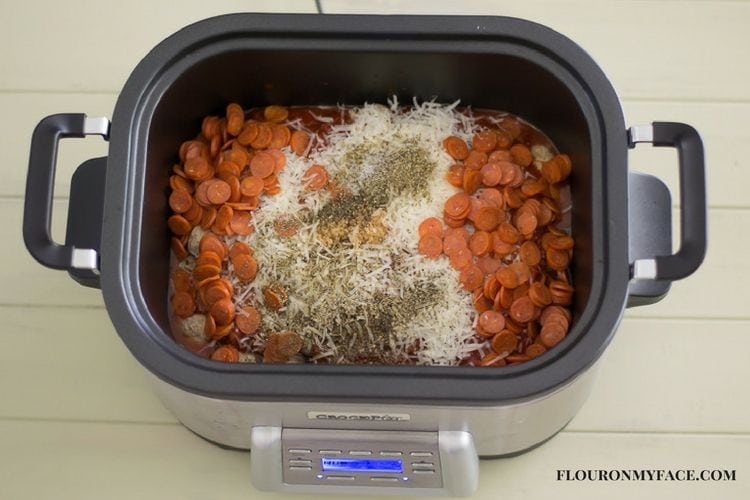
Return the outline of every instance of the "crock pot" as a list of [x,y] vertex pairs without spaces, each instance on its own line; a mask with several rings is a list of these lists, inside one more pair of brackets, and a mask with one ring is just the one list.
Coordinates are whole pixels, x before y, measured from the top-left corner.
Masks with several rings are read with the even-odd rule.
[[[286,491],[466,495],[475,490],[478,474],[477,457],[508,456],[537,446],[563,428],[583,404],[591,388],[597,360],[611,340],[625,308],[655,302],[666,294],[672,281],[688,276],[700,265],[706,250],[706,209],[703,148],[698,132],[686,124],[659,122],[626,129],[618,97],[603,72],[581,48],[558,32],[528,21],[502,17],[297,15],[234,14],[209,19],[190,25],[160,43],[135,68],[121,92],[111,121],[78,114],[53,115],[42,120],[33,133],[25,203],[23,234],[28,250],[43,266],[66,270],[82,284],[101,288],[110,318],[127,348],[150,373],[159,398],[184,425],[202,437],[229,448],[251,449],[251,476],[258,489]],[[509,111],[535,124],[572,158],[572,228],[576,243],[573,271],[576,287],[573,328],[563,342],[546,354],[524,364],[500,368],[400,366],[345,366],[221,363],[197,357],[172,341],[167,314],[169,238],[167,226],[168,175],[180,143],[194,135],[204,115],[220,113],[228,101],[250,106],[383,102],[393,94],[405,102],[415,97]],[[110,141],[108,156],[83,163],[73,176],[65,245],[54,243],[49,235],[57,140],[97,133]],[[670,192],[658,178],[627,171],[627,149],[640,142],[676,148],[679,154],[681,231],[679,251],[672,253]]]

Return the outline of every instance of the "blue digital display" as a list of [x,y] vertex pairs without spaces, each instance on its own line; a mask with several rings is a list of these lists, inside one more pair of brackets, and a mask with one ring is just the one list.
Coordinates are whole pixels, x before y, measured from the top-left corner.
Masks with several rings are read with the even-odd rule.
[[402,460],[368,459],[334,458],[321,458],[321,466],[323,471],[329,472],[333,471],[340,472],[366,472],[389,473],[399,473],[403,472]]

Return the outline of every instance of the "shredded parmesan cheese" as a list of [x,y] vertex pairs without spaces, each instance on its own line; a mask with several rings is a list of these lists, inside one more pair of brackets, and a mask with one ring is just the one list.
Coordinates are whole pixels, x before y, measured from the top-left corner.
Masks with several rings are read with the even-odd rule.
[[[298,157],[285,147],[287,166],[278,176],[282,191],[276,196],[263,198],[260,209],[255,213],[256,232],[242,239],[253,247],[259,266],[258,276],[251,284],[234,279],[236,305],[263,301],[263,288],[278,283],[288,291],[288,303],[276,313],[267,308],[263,320],[263,331],[293,330],[305,340],[304,353],[312,359],[340,363],[383,362],[407,362],[430,365],[453,365],[482,346],[472,340],[476,314],[469,294],[462,290],[448,259],[428,260],[418,253],[418,225],[429,216],[441,217],[444,200],[457,190],[443,179],[452,161],[441,145],[444,138],[454,134],[468,141],[477,128],[470,113],[456,111],[458,102],[448,105],[416,101],[408,108],[402,108],[394,98],[386,105],[368,104],[350,111],[351,121],[335,126],[329,117],[316,118],[332,126],[323,145],[311,140],[308,156]],[[307,191],[303,179],[305,171],[314,164],[324,165],[333,181],[347,193],[345,200],[333,199],[328,190]],[[300,227],[294,236],[281,237],[273,227],[280,217],[291,217]],[[301,124],[292,122],[291,127],[301,128]]]

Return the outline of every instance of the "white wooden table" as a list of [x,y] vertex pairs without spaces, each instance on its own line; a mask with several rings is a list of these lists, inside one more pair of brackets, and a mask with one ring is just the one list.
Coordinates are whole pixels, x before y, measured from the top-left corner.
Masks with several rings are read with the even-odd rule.
[[[479,498],[674,498],[750,498],[750,302],[748,293],[750,229],[750,163],[746,151],[750,138],[750,3],[741,1],[519,1],[463,0],[363,1],[323,0],[325,12],[498,14],[522,17],[546,24],[573,38],[595,57],[620,93],[628,124],[660,120],[684,121],[697,127],[706,140],[711,245],[704,266],[691,279],[675,284],[667,299],[653,307],[629,310],[613,343],[603,357],[594,394],[567,429],[541,448],[517,458],[482,462]],[[123,2],[85,0],[4,2],[0,6],[0,143],[3,173],[0,189],[0,337],[0,499],[197,498],[282,498],[255,491],[249,481],[249,454],[218,449],[183,429],[150,393],[145,372],[120,342],[105,312],[100,292],[77,286],[66,274],[39,267],[24,250],[20,229],[30,134],[38,120],[52,112],[81,112],[110,116],[120,87],[141,57],[164,37],[188,23],[217,14],[241,11],[315,11],[314,0]],[[555,470],[645,468],[737,469],[735,482],[558,482]],[[54,232],[62,240],[70,176],[81,160],[106,153],[106,143],[97,139],[64,142],[58,164]],[[631,167],[658,174],[676,188],[676,153],[643,147],[631,154]]]

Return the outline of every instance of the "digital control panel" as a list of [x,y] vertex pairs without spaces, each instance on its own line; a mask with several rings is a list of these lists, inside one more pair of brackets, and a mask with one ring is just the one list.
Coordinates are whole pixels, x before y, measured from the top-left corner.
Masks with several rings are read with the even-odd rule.
[[250,460],[252,482],[259,490],[304,493],[328,493],[454,496],[469,496],[475,491],[478,481],[478,459],[471,435],[464,431],[413,431],[289,428],[270,426],[252,427]]
[[[442,488],[442,480],[437,433],[425,432],[402,432],[391,436],[382,432],[382,439],[374,442],[372,437],[379,437],[378,433],[355,431],[316,431],[311,433],[305,429],[284,429],[282,433],[284,482],[290,484],[346,484],[360,486],[369,485],[426,488]],[[398,438],[392,441],[387,437]]]

